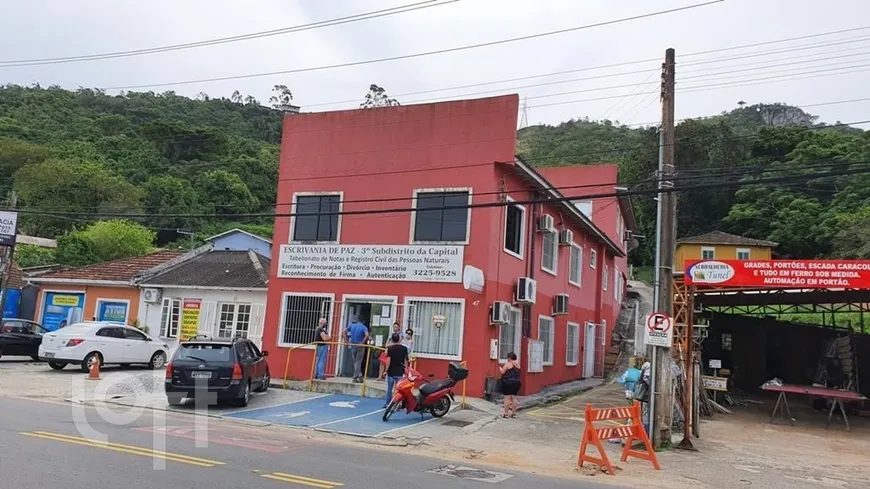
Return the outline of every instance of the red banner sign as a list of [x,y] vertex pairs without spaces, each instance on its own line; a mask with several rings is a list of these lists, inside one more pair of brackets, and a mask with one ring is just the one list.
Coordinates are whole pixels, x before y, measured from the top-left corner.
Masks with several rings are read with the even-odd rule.
[[870,289],[870,260],[691,260],[685,261],[685,282],[689,284],[715,286],[793,288],[831,288]]

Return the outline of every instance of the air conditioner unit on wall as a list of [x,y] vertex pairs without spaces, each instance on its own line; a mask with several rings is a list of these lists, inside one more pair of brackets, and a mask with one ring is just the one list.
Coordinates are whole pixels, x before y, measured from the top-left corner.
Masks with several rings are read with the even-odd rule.
[[516,301],[522,303],[527,303],[534,304],[536,296],[536,280],[526,277],[522,277],[518,279],[516,294]]
[[511,305],[509,303],[501,301],[496,301],[492,304],[490,316],[490,324],[496,325],[499,324],[505,324],[509,322],[510,318],[510,309]]
[[568,315],[569,299],[569,294],[558,294],[554,297],[553,308],[553,315]]
[[568,246],[573,244],[574,238],[573,231],[568,229],[563,229],[559,234],[559,246]]
[[555,225],[553,217],[547,214],[540,216],[538,223],[538,231],[544,233],[555,233]]
[[162,294],[160,289],[149,288],[147,289],[143,289],[143,294],[144,302],[149,303],[155,303],[160,302]]

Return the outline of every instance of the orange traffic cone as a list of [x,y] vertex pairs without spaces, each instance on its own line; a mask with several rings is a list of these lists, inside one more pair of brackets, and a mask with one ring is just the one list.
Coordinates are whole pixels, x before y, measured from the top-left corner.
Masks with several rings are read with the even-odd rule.
[[100,360],[98,356],[94,356],[93,363],[90,365],[89,370],[88,380],[100,380]]

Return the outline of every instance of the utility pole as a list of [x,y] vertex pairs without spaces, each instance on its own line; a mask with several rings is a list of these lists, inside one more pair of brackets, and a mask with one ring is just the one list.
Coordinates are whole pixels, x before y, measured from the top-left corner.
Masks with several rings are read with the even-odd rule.
[[195,238],[196,234],[193,232],[189,232],[185,231],[182,229],[178,228],[177,230],[176,228],[176,233],[180,235],[189,236],[190,238],[190,251],[192,251],[195,247]]
[[[661,100],[662,104],[662,121],[660,131],[660,141],[658,181],[657,243],[655,297],[656,312],[663,313],[673,319],[673,265],[676,242],[676,195],[672,190],[674,186],[675,162],[674,96],[675,80],[675,51],[671,48],[666,51],[662,72]],[[651,420],[652,441],[657,448],[670,443],[674,392],[671,368],[671,348],[651,347],[653,351],[652,367]]]
[[[6,304],[7,298],[7,289],[10,275],[12,270],[14,255],[15,240],[17,236],[17,215],[15,215],[15,224],[11,229],[12,236],[11,237],[12,242],[8,246],[4,246],[2,250],[2,261],[0,261],[0,266],[2,266],[2,275],[0,275],[0,319],[2,319]],[[14,209],[17,207],[17,192],[12,189],[9,199],[9,208]]]

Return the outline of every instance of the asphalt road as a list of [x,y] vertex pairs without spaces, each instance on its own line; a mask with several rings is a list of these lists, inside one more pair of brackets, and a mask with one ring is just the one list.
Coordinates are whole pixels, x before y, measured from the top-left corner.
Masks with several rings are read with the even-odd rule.
[[[207,418],[208,426],[199,431],[208,435],[208,446],[197,447],[194,415],[184,415],[153,415],[148,410],[131,422],[106,421],[96,409],[0,396],[0,485],[20,489],[118,487],[129,489],[152,489],[156,487],[262,488],[313,487],[321,489],[369,489],[373,487],[433,489],[446,487],[524,489],[530,487],[553,489],[593,489],[614,487],[580,479],[566,480],[480,467],[464,467],[448,475],[431,472],[452,464],[443,460],[390,452],[378,447],[362,447],[310,439],[304,432],[274,427],[253,427]],[[156,454],[152,451],[156,431],[165,443]],[[106,436],[99,442],[92,441],[102,435]],[[94,432],[81,430],[84,425]],[[485,482],[468,477],[482,477]]]

